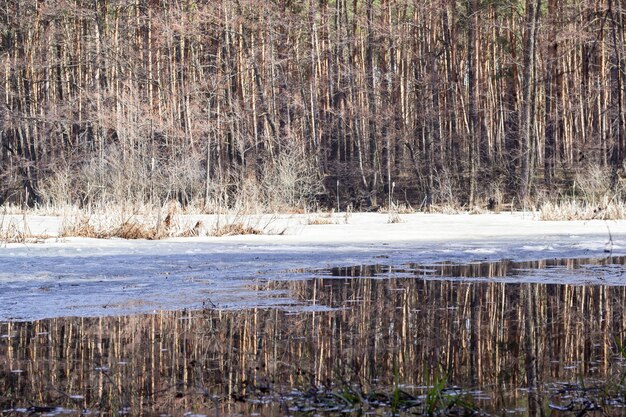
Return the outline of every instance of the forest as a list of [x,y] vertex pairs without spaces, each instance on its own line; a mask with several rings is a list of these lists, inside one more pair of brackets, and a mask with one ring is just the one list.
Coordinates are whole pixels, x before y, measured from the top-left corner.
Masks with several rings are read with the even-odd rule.
[[445,205],[469,208],[497,204],[531,204],[562,199],[622,198],[626,144],[626,88],[624,32],[626,1],[620,0],[180,0],[1,0],[0,5],[0,203],[87,207],[131,201],[158,204],[172,200],[210,212],[218,207],[266,210],[317,208],[370,210],[401,203],[416,209]]

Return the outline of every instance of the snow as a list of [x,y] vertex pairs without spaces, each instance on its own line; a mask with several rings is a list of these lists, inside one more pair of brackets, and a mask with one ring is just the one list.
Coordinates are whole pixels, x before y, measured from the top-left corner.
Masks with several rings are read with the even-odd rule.
[[[213,237],[175,238],[157,241],[111,239],[55,238],[63,220],[57,217],[26,217],[26,224],[31,233],[53,236],[40,243],[3,243],[0,250],[0,320],[28,320],[65,316],[94,316],[131,314],[170,309],[213,307],[238,308],[271,306],[288,309],[304,305],[287,291],[267,291],[261,284],[269,280],[308,279],[329,267],[380,264],[399,266],[408,263],[430,264],[446,261],[461,263],[503,259],[532,260],[552,258],[603,257],[610,251],[615,255],[626,254],[626,221],[585,221],[551,222],[539,221],[534,214],[512,213],[471,215],[417,214],[400,215],[402,222],[390,224],[388,215],[376,213],[354,213],[349,215],[335,214],[329,218],[334,224],[308,224],[320,214],[245,217],[247,224],[260,226],[267,232],[285,232],[280,235],[274,234]],[[531,271],[521,279],[520,275],[498,279],[507,281],[524,279],[530,282],[624,285],[621,277],[623,268],[593,267],[576,274],[551,271]],[[196,216],[182,219],[190,224],[200,219],[208,226],[217,220],[216,216]],[[2,226],[23,224],[23,216],[6,216]]]

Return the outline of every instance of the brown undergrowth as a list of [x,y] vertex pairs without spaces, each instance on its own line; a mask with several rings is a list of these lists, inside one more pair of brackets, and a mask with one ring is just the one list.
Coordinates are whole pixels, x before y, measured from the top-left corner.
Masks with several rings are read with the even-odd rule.
[[263,234],[263,232],[248,225],[241,223],[229,223],[220,227],[216,227],[211,235],[217,237],[222,236],[245,235],[259,235]]
[[225,221],[218,220],[216,224],[208,228],[202,220],[192,220],[182,215],[180,207],[175,202],[162,209],[135,209],[131,211],[122,211],[112,216],[110,212],[106,213],[78,214],[65,218],[58,237],[82,237],[106,239],[111,238],[156,240],[175,237],[222,236],[248,234],[264,234],[264,231],[242,221],[242,216],[234,216],[231,220]]

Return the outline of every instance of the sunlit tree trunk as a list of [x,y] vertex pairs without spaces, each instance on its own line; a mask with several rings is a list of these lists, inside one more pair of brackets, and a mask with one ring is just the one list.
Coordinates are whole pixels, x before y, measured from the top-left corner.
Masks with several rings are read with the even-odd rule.
[[525,37],[525,46],[523,54],[522,83],[522,97],[520,119],[520,128],[519,137],[521,158],[520,183],[520,201],[524,204],[529,193],[529,189],[533,167],[531,166],[532,139],[533,121],[532,116],[534,110],[532,97],[535,86],[536,38],[536,33],[541,7],[541,0],[526,0]]

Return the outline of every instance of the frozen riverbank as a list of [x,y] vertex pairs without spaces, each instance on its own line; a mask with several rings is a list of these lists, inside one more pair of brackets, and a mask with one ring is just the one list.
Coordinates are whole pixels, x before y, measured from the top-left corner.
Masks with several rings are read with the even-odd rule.
[[[258,284],[270,280],[303,279],[313,276],[308,271],[340,266],[371,264],[401,265],[407,263],[430,264],[440,262],[468,263],[488,260],[511,259],[519,261],[554,258],[595,257],[626,253],[626,221],[598,221],[548,222],[535,220],[532,215],[514,214],[457,215],[421,214],[400,215],[402,222],[390,224],[388,215],[369,213],[346,216],[336,214],[325,220],[334,224],[315,224],[317,215],[286,215],[245,220],[281,234],[180,238],[155,241],[109,239],[51,238],[36,244],[4,244],[0,251],[0,320],[29,320],[47,317],[117,315],[161,310],[218,306],[224,308],[241,308],[255,306],[292,306],[300,303],[287,292],[265,291],[257,289]],[[62,220],[52,217],[28,217],[27,221],[30,232],[55,236]],[[623,285],[620,273],[607,277],[599,274],[596,284]],[[563,282],[563,277],[545,276],[545,280]],[[208,224],[216,219],[205,215],[202,222]],[[584,283],[594,283],[594,274],[586,277]]]

